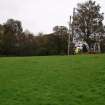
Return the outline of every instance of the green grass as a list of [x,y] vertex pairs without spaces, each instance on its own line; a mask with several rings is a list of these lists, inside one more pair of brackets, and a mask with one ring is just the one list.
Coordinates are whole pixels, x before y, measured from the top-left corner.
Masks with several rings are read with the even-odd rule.
[[60,56],[30,57],[1,57],[0,60],[0,105],[105,105],[105,55],[78,55],[76,56],[68,56],[70,57],[64,56]]

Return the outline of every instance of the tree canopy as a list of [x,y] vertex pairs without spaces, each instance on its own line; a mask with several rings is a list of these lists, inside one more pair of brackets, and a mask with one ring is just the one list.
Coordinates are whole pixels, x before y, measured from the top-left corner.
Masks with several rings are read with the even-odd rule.
[[[75,28],[76,32],[80,34],[80,37],[81,35],[84,39],[85,40],[88,42],[89,40],[89,36],[92,34],[102,32],[100,33],[104,32],[103,20],[104,18],[103,13],[100,12],[101,7],[99,6],[101,5],[97,4],[95,3],[97,2],[90,0],[84,3],[80,3],[78,4],[76,10],[76,14],[75,12],[73,19],[74,17],[73,25]],[[82,36],[83,35],[85,36]]]

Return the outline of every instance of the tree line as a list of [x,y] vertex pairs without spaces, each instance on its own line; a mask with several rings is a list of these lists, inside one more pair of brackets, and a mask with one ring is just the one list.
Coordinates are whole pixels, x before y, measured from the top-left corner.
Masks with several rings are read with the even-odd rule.
[[67,46],[68,29],[64,26],[63,26],[57,27],[59,26],[54,27],[54,32],[50,34],[45,35],[42,33],[40,33],[36,36],[28,31],[23,31],[22,25],[20,21],[12,19],[8,19],[7,22],[1,25],[0,26],[0,55],[15,56],[25,56],[42,55],[55,55],[66,54]]
[[[69,32],[67,27],[65,26],[55,26],[53,29],[53,33],[47,34],[40,33],[36,36],[28,31],[23,31],[22,25],[21,21],[13,19],[9,19],[5,22],[6,23],[0,24],[0,55],[15,56],[25,56],[44,55],[66,55],[67,53],[68,38]],[[77,12],[73,18],[72,27],[76,27],[75,29],[75,33],[78,33],[80,39],[81,36],[85,42],[86,41],[88,43],[89,47],[95,40],[90,38],[91,35],[95,33],[102,33],[99,35],[101,35],[105,34],[105,27],[103,24],[103,20],[104,18],[103,13],[100,13],[100,5],[97,5],[95,1],[90,0],[84,3],[79,3],[77,6]],[[105,39],[102,35],[102,39],[100,43],[102,52],[105,52]],[[70,52],[72,55],[74,45],[75,44],[71,43],[70,47]]]

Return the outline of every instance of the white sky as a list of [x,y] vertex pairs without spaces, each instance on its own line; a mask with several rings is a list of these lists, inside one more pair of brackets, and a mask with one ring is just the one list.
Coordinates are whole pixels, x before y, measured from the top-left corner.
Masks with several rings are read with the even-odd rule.
[[[6,22],[6,20],[11,18],[16,19],[21,21],[24,29],[27,29],[35,34],[37,34],[39,32],[48,33],[52,32],[52,28],[57,25],[62,25],[67,26],[68,24],[69,19],[69,15],[72,15],[72,12],[73,8],[77,6],[77,3],[83,2],[87,0],[0,0],[0,22],[1,24],[5,22]],[[96,0],[101,6],[101,12],[105,12],[105,1],[103,0]],[[104,22],[105,24],[105,19]]]

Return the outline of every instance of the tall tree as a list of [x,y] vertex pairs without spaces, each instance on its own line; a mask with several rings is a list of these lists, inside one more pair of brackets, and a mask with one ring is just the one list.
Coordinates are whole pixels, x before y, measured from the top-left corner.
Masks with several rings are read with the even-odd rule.
[[22,33],[22,29],[21,22],[16,20],[10,19],[8,20],[7,20],[6,24],[5,22],[3,26],[4,28],[4,33],[2,37],[2,45],[3,53],[9,55],[7,54],[11,54],[15,51],[12,50],[16,47],[17,43],[17,38],[16,40],[17,36],[18,35]]
[[2,40],[4,33],[4,29],[3,25],[0,24],[0,54],[2,54],[2,48],[3,40]]
[[[67,42],[69,41],[67,39],[68,39],[68,28],[64,26],[56,26],[53,28],[54,34],[56,37],[55,41],[56,41],[56,46],[58,46],[59,55],[61,53],[61,54],[65,54],[65,51],[67,53]],[[58,39],[58,40],[57,39]],[[56,41],[57,40],[57,41]]]
[[84,40],[87,41],[88,45],[90,42],[90,38],[89,38],[92,34],[102,32],[104,31],[103,27],[103,23],[102,22],[104,18],[103,15],[103,13],[100,13],[100,8],[101,8],[99,4],[96,4],[96,2],[91,0],[90,0],[86,2],[81,4],[78,4],[76,11],[77,9],[77,11],[74,16],[73,26],[75,27],[75,31],[80,34],[78,35],[82,37],[83,37]]

